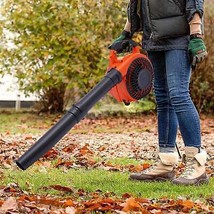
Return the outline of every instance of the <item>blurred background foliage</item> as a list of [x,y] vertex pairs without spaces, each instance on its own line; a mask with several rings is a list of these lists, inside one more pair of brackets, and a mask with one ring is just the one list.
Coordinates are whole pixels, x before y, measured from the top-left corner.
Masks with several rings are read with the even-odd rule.
[[205,9],[204,20],[205,26],[204,30],[205,34],[205,41],[208,53],[208,57],[199,65],[198,66],[195,72],[193,72],[191,83],[191,94],[193,98],[193,100],[199,112],[208,113],[214,113],[214,0],[208,0],[210,1],[205,1]]
[[[38,95],[40,102],[40,111],[61,112],[68,106],[75,102],[86,93],[104,76],[108,63],[108,47],[117,36],[122,32],[126,19],[126,10],[128,1],[116,0],[112,1],[94,0],[81,1],[65,0],[5,0],[1,8],[1,13],[3,17],[0,24],[1,47],[0,52],[0,73],[3,75],[8,73],[18,78],[20,89],[24,91],[26,95],[34,92]],[[205,40],[208,48],[209,56],[197,69],[193,74],[191,85],[191,92],[195,103],[200,112],[209,113],[213,112],[214,106],[214,86],[213,88],[214,74],[213,70],[214,62],[214,48],[213,44],[214,40],[213,34],[214,28],[213,19],[214,3],[207,0],[205,12],[205,31],[206,35]],[[151,108],[154,109],[154,97],[152,93],[142,101],[134,105],[138,110],[148,105],[147,100],[150,104]],[[107,103],[114,103],[112,99],[108,98]]]

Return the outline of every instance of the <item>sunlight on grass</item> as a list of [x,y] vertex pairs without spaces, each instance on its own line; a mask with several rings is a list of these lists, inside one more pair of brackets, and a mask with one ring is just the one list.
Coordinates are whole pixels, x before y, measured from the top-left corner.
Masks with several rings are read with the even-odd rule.
[[65,186],[76,189],[83,189],[87,191],[92,192],[98,190],[105,192],[113,192],[117,195],[120,196],[125,193],[128,193],[134,196],[139,196],[147,198],[162,198],[160,197],[176,198],[180,196],[187,197],[193,199],[204,197],[208,197],[212,195],[211,190],[214,184],[214,178],[210,179],[210,183],[208,185],[194,186],[179,186],[173,185],[169,182],[159,183],[147,183],[143,182],[131,181],[128,179],[129,175],[128,173],[115,172],[98,169],[91,170],[79,169],[77,170],[71,169],[65,172],[60,169],[47,169],[33,166],[28,170],[24,171],[18,170],[5,170],[4,174],[5,178],[0,181],[0,185],[6,185],[10,183],[18,183],[20,188],[31,193],[44,194],[60,194],[60,192],[46,188],[52,185],[58,185]]
[[[39,114],[30,112],[20,112],[6,111],[2,111],[0,115],[1,126],[0,127],[0,133],[5,134],[30,134],[42,134],[45,132],[57,122],[63,115],[63,113],[60,115]],[[93,128],[93,132],[96,133],[120,133],[124,132],[124,129],[123,124],[119,124],[116,126],[111,126],[109,127],[104,124],[99,124],[99,126],[91,127],[90,124],[86,125],[80,121],[79,125],[80,125],[81,128],[75,128],[75,125],[70,131],[71,133],[76,134],[88,134],[90,129]],[[147,131],[147,128],[130,127],[132,128],[128,131],[140,132]]]
[[18,113],[8,112],[4,113],[4,112],[0,114],[1,124],[0,129],[0,133],[19,134],[24,134],[29,133],[33,134],[42,133],[46,130],[51,126],[52,122],[56,116],[57,115],[50,115],[52,116],[46,115],[40,115],[32,113]]
[[134,159],[123,157],[119,158],[111,159],[108,161],[113,165],[118,165],[122,166],[129,165],[133,165],[142,164],[142,161],[141,161]]

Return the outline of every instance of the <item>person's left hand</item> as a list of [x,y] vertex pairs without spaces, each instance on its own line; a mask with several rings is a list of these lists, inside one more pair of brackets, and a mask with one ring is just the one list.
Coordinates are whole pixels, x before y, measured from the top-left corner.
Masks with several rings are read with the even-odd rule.
[[203,61],[208,54],[207,51],[206,47],[202,38],[198,37],[193,37],[191,38],[190,36],[190,40],[189,44],[188,49],[190,56],[192,68],[195,68],[197,64]]

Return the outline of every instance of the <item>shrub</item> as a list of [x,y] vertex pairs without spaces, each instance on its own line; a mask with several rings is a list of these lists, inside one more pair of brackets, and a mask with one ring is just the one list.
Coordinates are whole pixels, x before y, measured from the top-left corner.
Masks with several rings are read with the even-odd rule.
[[208,57],[195,69],[197,70],[193,72],[191,83],[191,94],[194,102],[199,112],[208,113],[213,113],[214,111],[214,56],[214,5],[214,1],[207,1],[205,4],[205,16],[204,14],[205,20],[204,19],[205,25],[205,42],[207,47],[208,53]]
[[[73,89],[80,94],[87,92],[105,73],[107,62],[105,58],[108,46],[116,34],[118,29],[122,28],[121,23],[125,23],[125,9],[123,0],[110,1],[97,1],[89,0],[85,1],[57,0],[30,1],[20,0],[12,0],[6,1],[1,11],[4,18],[2,24],[5,30],[6,34],[1,34],[1,40],[5,45],[2,46],[0,60],[0,73],[9,73],[17,77],[21,89],[28,95],[29,93],[36,92],[43,102],[43,110],[52,112],[57,111],[62,111],[64,104],[64,95],[66,90]],[[8,42],[13,43],[12,47],[7,47]],[[75,93],[70,93],[73,95],[72,99],[75,100]],[[12,35],[9,39],[8,35]]]

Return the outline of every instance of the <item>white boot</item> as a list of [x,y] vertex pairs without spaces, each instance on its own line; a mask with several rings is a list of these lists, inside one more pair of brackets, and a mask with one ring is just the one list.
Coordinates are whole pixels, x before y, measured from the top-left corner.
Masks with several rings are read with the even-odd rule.
[[175,175],[175,171],[174,168],[178,162],[178,153],[176,152],[172,152],[174,153],[159,153],[159,161],[155,165],[140,173],[134,173],[130,175],[130,179],[134,180],[151,181],[162,181],[171,180],[173,179]]
[[206,151],[203,150],[199,152],[199,149],[195,147],[185,147],[185,153],[184,157],[185,167],[184,172],[177,178],[171,181],[175,184],[192,185],[196,185],[204,183],[207,183],[209,179],[208,179],[205,168],[205,164],[207,159],[207,155]]

